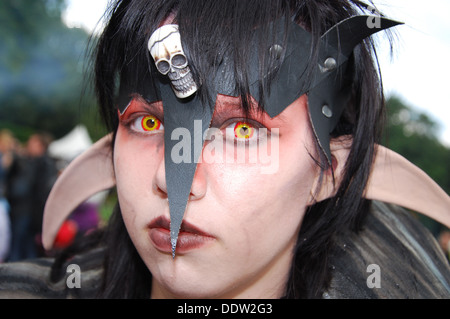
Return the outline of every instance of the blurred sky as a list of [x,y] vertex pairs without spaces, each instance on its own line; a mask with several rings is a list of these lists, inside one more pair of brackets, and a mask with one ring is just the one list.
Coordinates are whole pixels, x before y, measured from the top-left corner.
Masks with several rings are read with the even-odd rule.
[[[394,54],[390,55],[390,45],[380,37],[379,56],[383,80],[387,95],[395,94],[402,98],[407,105],[427,114],[440,125],[439,136],[443,143],[450,147],[450,20],[448,16],[450,12],[450,0],[374,0],[375,6],[388,17],[406,23],[396,28],[394,43]],[[69,4],[63,18],[70,27],[83,27],[90,31],[95,30],[101,30],[101,24],[97,25],[109,0],[68,0]]]

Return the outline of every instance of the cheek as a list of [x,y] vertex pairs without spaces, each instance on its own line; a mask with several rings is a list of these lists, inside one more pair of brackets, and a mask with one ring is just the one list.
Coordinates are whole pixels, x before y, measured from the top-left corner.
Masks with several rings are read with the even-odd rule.
[[228,216],[222,221],[223,225],[233,225],[226,230],[232,235],[235,247],[241,247],[244,256],[259,254],[259,259],[269,248],[275,251],[290,247],[296,240],[318,170],[310,154],[313,149],[312,137],[307,125],[303,125],[303,129],[298,129],[280,136],[279,145],[279,165],[277,170],[270,174],[262,174],[258,165],[231,164],[213,165],[206,166],[208,181],[208,192],[213,194],[214,202],[218,204]]
[[302,136],[308,132],[304,130],[302,134],[289,138],[280,138],[277,155],[272,157],[273,162],[277,163],[272,171],[268,170],[264,171],[259,164],[240,164],[236,163],[224,164],[203,164],[208,176],[208,192],[213,193],[216,200],[223,205],[230,205],[236,208],[245,208],[249,211],[253,211],[252,207],[273,207],[277,205],[282,206],[289,204],[301,206],[306,203],[317,173],[317,167],[309,154],[310,147],[303,142],[297,142],[305,140]]
[[161,147],[161,142],[162,138],[145,138],[133,135],[120,125],[116,137],[114,152],[114,166],[116,178],[117,191],[120,205],[125,220],[129,219],[134,214],[149,206],[151,207],[153,185],[156,172],[163,156],[163,147]]
[[153,159],[149,155],[146,150],[137,139],[130,138],[127,134],[124,134],[124,129],[119,129],[116,138],[114,153],[114,165],[117,182],[117,184],[121,189],[135,193],[145,189],[140,182],[140,178],[148,175],[147,168],[149,164],[149,159]]
[[247,258],[266,258],[267,249],[272,249],[274,254],[293,245],[303,218],[315,174],[315,166],[303,146],[297,146],[296,150],[289,145],[280,145],[280,151],[287,150],[280,160],[280,166],[275,174],[260,174],[258,168],[250,165],[224,165],[220,167],[210,167],[208,176],[210,177],[208,191],[212,193],[216,207],[221,207],[220,212],[226,216],[218,216],[226,227],[226,231],[233,242],[234,250],[242,253],[243,261]]

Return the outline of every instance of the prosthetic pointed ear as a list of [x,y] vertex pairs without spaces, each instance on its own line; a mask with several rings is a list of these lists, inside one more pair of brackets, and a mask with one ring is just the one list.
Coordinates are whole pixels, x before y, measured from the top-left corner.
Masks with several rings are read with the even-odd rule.
[[62,224],[75,208],[82,203],[98,192],[112,188],[115,184],[115,180],[111,150],[112,133],[101,139],[90,148],[70,163],[57,180],[48,197],[44,211],[43,224],[43,232],[42,239],[44,248],[48,250],[52,248],[56,236]]
[[[450,198],[441,187],[419,168],[400,155],[378,144],[377,151],[372,170],[368,183],[366,187],[364,197],[368,199],[377,200],[394,204],[407,208],[425,215],[449,227],[450,227]],[[321,190],[315,200],[320,201],[334,196],[340,184],[340,179],[350,150],[351,142],[331,142],[332,153],[337,161],[337,166],[335,169],[335,180],[334,185],[331,176],[326,175]]]
[[449,227],[450,227],[450,196],[422,170],[400,155],[382,146],[378,146],[377,154],[374,167],[366,191],[365,198],[378,200],[393,203],[405,207],[423,214]]

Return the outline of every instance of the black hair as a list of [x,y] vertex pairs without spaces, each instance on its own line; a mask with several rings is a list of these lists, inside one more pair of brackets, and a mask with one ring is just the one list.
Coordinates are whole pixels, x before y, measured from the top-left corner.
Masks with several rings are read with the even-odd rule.
[[[234,58],[236,86],[243,100],[244,110],[249,92],[245,65],[249,59],[245,50],[255,26],[263,26],[280,17],[290,18],[295,17],[296,22],[312,34],[313,42],[309,57],[311,65],[317,65],[317,45],[321,35],[331,27],[342,20],[362,13],[368,6],[360,1],[346,0],[167,0],[118,0],[110,7],[108,23],[99,39],[95,54],[95,86],[102,117],[110,131],[115,132],[118,125],[116,98],[120,87],[126,79],[128,87],[138,87],[143,75],[154,71],[151,58],[147,49],[147,42],[153,30],[170,14],[174,14],[177,22],[185,33],[182,37],[183,46],[193,67],[193,72],[197,83],[205,83],[203,78],[218,62],[220,52],[232,52]],[[351,98],[332,136],[352,135],[354,141],[345,167],[343,179],[334,197],[309,207],[300,230],[289,277],[283,298],[320,298],[330,283],[331,273],[328,262],[334,239],[339,232],[348,229],[356,231],[362,226],[370,203],[362,197],[376,149],[374,144],[379,141],[384,107],[384,97],[372,41],[368,39],[355,48],[350,69],[350,82]],[[139,256],[124,226],[118,206],[107,227],[102,241],[106,247],[103,284],[98,296],[104,298],[137,298],[150,297],[152,276]],[[326,158],[316,142],[318,158],[314,159],[323,171],[329,167]]]

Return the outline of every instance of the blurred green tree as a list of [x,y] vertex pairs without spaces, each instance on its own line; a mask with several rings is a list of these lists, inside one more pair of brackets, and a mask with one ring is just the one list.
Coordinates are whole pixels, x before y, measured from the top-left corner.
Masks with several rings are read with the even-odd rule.
[[38,0],[34,1],[22,0],[4,0],[0,2],[0,19],[2,27],[0,29],[0,37],[3,43],[2,47],[1,64],[12,70],[20,70],[24,65],[28,58],[28,54],[27,50],[31,49],[35,46],[38,46],[49,29],[60,26],[60,17],[62,12],[65,7],[65,0]]
[[101,130],[94,128],[95,108],[95,100],[88,83],[84,78],[84,73],[88,60],[86,53],[89,36],[83,29],[69,28],[63,23],[61,16],[66,4],[65,0],[1,0],[0,5],[0,36],[2,43],[0,47],[0,127],[10,127],[16,136],[23,140],[27,137],[24,131],[40,130],[47,131],[53,134],[55,138],[59,138],[71,130],[76,124],[85,123],[96,139],[102,135]]

